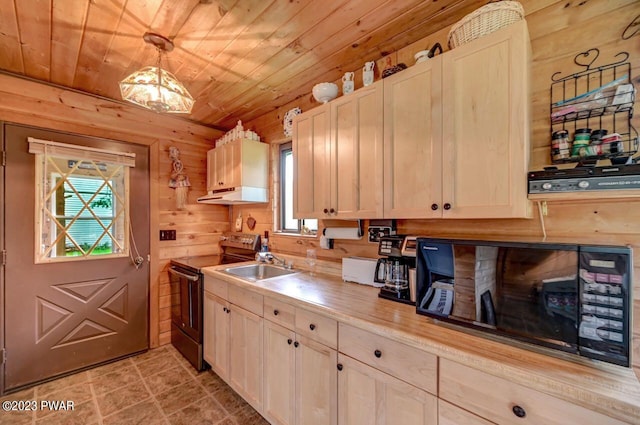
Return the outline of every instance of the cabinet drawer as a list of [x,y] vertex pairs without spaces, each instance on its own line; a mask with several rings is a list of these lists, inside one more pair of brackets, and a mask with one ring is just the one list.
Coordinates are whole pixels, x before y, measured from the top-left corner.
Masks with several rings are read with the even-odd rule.
[[295,307],[284,302],[268,297],[264,297],[264,317],[272,322],[276,323],[290,330],[293,330],[295,323]]
[[339,327],[340,337],[339,351],[364,363],[433,394],[437,394],[437,356],[384,337],[341,323]]
[[229,302],[238,306],[261,317],[263,316],[263,296],[253,291],[241,288],[232,284],[228,286],[228,300]]
[[440,358],[440,370],[439,397],[491,421],[500,424],[534,424],[557,425],[575,424],[588,425],[622,425],[623,423],[607,416],[557,398],[446,359]]
[[438,402],[438,425],[492,425],[494,424],[475,415],[457,407],[443,400],[439,399]]
[[225,300],[228,300],[228,283],[224,281],[217,279],[207,275],[204,275],[204,290],[209,292]]
[[302,309],[296,307],[295,312],[295,331],[299,334],[306,336],[331,348],[337,348],[337,321],[333,319]]

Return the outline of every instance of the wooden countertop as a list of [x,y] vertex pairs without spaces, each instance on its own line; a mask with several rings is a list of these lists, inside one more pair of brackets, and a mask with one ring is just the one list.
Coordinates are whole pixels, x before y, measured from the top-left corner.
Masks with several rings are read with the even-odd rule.
[[[221,271],[230,265],[203,268],[204,274],[247,288],[251,288],[261,294],[329,316],[343,322],[424,350],[439,356],[471,366],[491,374],[618,419],[632,423],[640,423],[640,383],[632,370],[586,359],[570,361],[523,349],[513,345],[474,335],[472,331],[461,331],[452,326],[440,323],[428,317],[416,314],[415,307],[379,298],[377,288],[343,281],[335,276],[320,274],[313,276],[304,271],[291,275],[255,282],[250,282]],[[233,264],[233,266],[251,264],[255,262]]]

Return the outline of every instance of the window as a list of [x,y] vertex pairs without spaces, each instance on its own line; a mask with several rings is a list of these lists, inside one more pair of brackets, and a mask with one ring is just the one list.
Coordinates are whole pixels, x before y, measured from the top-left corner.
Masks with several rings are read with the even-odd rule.
[[280,146],[280,231],[290,233],[315,234],[318,228],[318,223],[317,219],[297,219],[293,218],[293,166],[292,143],[290,142]]
[[36,225],[36,262],[65,261],[88,258],[129,256],[128,213],[129,160],[111,159],[108,153],[66,145],[30,139],[30,152],[35,153],[37,174],[36,181],[37,198]]

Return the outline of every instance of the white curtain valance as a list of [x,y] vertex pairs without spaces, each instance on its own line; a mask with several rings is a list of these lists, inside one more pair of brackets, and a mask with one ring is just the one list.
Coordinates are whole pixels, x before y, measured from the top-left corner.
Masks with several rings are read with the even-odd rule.
[[91,160],[95,162],[100,162],[109,163],[131,167],[135,167],[135,153],[120,152],[77,145],[68,144],[44,140],[28,137],[29,149],[29,153],[36,154],[45,154],[56,157],[68,159],[85,160]]

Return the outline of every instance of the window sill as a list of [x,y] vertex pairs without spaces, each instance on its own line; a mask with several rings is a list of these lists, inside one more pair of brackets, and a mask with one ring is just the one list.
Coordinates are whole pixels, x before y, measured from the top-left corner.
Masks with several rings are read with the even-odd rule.
[[316,239],[318,238],[318,234],[308,234],[294,233],[288,232],[276,231],[272,233],[275,236],[295,237],[304,238],[311,238]]

